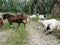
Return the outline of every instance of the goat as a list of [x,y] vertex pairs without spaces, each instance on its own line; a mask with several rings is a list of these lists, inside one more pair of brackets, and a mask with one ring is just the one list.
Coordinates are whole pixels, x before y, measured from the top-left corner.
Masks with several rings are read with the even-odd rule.
[[46,15],[41,15],[37,14],[39,19],[46,19]]
[[32,19],[36,18],[36,15],[32,15],[31,14],[30,19]]

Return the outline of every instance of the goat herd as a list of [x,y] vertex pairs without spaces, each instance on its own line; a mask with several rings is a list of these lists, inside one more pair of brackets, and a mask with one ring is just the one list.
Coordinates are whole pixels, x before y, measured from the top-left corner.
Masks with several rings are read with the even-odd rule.
[[[31,20],[32,19],[37,17],[35,16],[38,16],[39,19],[38,22],[43,24],[44,26],[44,31],[46,35],[50,33],[55,29],[57,29],[59,37],[58,35],[58,38],[60,38],[60,21],[56,20],[57,19],[52,19],[46,20],[46,17],[48,16],[42,15],[37,14],[37,15],[33,15],[29,16]],[[14,22],[18,24],[18,28],[20,24],[23,23],[25,28],[25,24],[27,23],[27,16],[26,16],[19,14],[14,15],[10,14],[3,14],[2,16],[4,17],[0,18],[0,27],[1,29],[4,23],[3,20],[7,19],[10,25],[12,25],[13,21]],[[40,20],[43,19],[45,20]]]
[[[58,32],[58,36],[59,34],[58,38],[60,38],[60,21],[59,21],[55,19],[51,19],[47,20],[46,17],[48,16],[44,15],[41,15],[37,14],[38,18],[39,18],[38,22],[43,24],[44,26],[44,31],[46,35],[50,33],[54,30],[57,30]],[[30,16],[31,20],[33,18],[36,18],[36,15],[34,15]],[[40,19],[45,19],[43,20]]]

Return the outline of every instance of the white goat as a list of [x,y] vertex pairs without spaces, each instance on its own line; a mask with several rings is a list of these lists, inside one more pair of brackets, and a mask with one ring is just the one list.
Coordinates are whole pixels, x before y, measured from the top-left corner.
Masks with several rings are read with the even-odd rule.
[[46,29],[48,25],[59,21],[55,20],[57,19],[51,19],[47,20],[42,20],[44,21],[40,20],[37,22],[40,22],[45,25]]
[[46,16],[37,14],[39,19],[46,19]]
[[58,33],[59,37],[57,38],[60,38],[60,22],[58,20],[54,19],[49,19],[51,20],[45,20],[43,21],[39,20],[39,22],[43,23],[45,25],[45,29],[47,29],[48,24],[50,29],[46,31],[46,35],[47,34],[53,30],[56,29],[58,30]]
[[58,33],[58,38],[60,38],[60,22],[55,22],[53,23],[49,26],[50,30],[48,30],[46,34],[47,34],[52,31],[52,30],[57,29]]
[[38,21],[45,25],[45,29],[43,30],[46,30],[49,24],[50,31],[52,31],[56,26],[56,24],[60,21],[58,21],[55,19],[50,19],[49,20],[45,20],[41,21],[41,20]]
[[36,15],[32,15],[31,14],[30,19],[36,18]]

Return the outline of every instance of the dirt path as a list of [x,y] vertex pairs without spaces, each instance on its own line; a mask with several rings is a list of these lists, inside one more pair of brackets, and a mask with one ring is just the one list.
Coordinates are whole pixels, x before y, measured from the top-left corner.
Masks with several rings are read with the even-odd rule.
[[60,45],[56,40],[56,38],[52,35],[45,35],[41,29],[41,27],[36,23],[32,21],[29,21],[31,22],[27,24],[27,28],[26,28],[28,40],[29,41],[25,44],[28,45]]
[[13,32],[12,28],[11,30],[5,31],[0,32],[0,45],[5,45],[6,41]]

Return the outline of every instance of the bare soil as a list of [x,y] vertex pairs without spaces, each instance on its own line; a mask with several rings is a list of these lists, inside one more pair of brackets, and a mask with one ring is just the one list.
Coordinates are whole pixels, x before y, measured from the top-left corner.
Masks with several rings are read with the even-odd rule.
[[42,29],[44,28],[40,28],[42,27],[37,23],[33,21],[30,21],[26,26],[27,35],[28,39],[27,43],[24,45],[60,45],[56,39],[56,37],[52,35],[45,35]]

